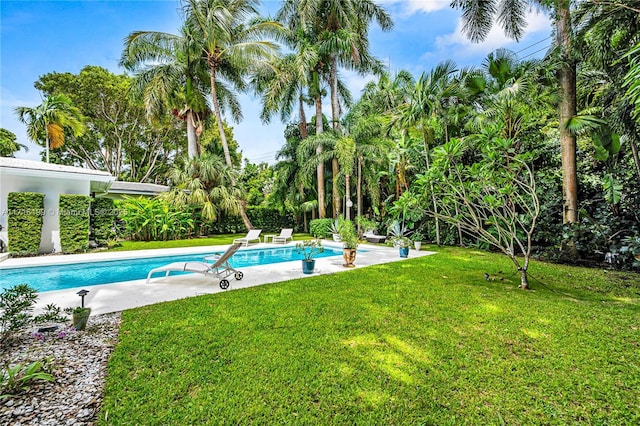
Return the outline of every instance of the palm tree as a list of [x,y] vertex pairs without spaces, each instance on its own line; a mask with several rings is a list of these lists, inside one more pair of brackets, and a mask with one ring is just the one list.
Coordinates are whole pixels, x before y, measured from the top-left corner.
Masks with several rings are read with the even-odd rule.
[[558,61],[557,78],[560,89],[560,98],[558,107],[560,140],[563,177],[563,194],[565,201],[563,222],[574,223],[578,221],[578,199],[576,157],[576,138],[567,125],[577,113],[576,84],[576,62],[571,53],[571,0],[553,0],[549,2],[538,0],[453,0],[451,6],[462,10],[463,30],[472,41],[480,41],[486,38],[496,19],[507,35],[517,40],[521,38],[526,25],[525,14],[529,6],[552,6],[555,13],[556,48],[558,53]]
[[[233,89],[246,90],[246,85],[243,78],[256,63],[271,55],[277,48],[272,42],[261,39],[267,34],[277,33],[281,29],[280,25],[272,21],[258,21],[254,19],[257,15],[257,0],[186,0],[183,10],[186,17],[186,23],[193,38],[199,42],[201,53],[208,63],[213,109],[217,123],[226,163],[229,168],[232,164],[222,120],[221,90],[226,91],[228,105],[232,107],[234,120],[238,122],[242,117],[238,102],[233,93]],[[253,228],[243,205],[241,205],[240,214],[247,229]]]
[[[187,24],[194,40],[198,40],[201,53],[206,60],[209,68],[210,83],[213,107],[223,147],[225,159],[228,166],[232,166],[228,145],[223,129],[219,91],[222,87],[229,92],[233,89],[242,90],[247,89],[243,78],[255,62],[271,55],[277,47],[271,42],[259,39],[268,33],[280,29],[279,24],[271,21],[250,21],[257,16],[257,2],[253,0],[186,0],[184,10]],[[234,118],[237,122],[243,117],[237,108],[234,112]],[[230,97],[229,102],[236,101],[234,97]],[[231,87],[226,88],[224,83]]]
[[[280,112],[280,117],[283,122],[289,119],[296,103],[299,111],[299,129],[301,139],[306,139],[308,135],[307,121],[304,106],[311,98],[315,106],[316,122],[315,134],[321,134],[323,130],[321,74],[322,63],[317,46],[313,41],[313,34],[300,30],[286,32],[285,42],[294,52],[269,63],[262,67],[254,79],[255,90],[262,95],[263,110],[261,116],[267,123],[276,112]],[[324,166],[319,164],[316,171],[318,194],[318,211],[320,219],[326,217],[324,177]]]
[[[392,20],[384,9],[369,0],[285,0],[278,14],[278,18],[284,21],[292,30],[301,29],[310,30],[317,36],[320,50],[329,66],[329,81],[332,110],[332,129],[339,133],[342,112],[339,101],[340,96],[347,100],[347,91],[342,91],[338,79],[338,65],[343,64],[362,73],[381,70],[381,64],[370,55],[367,36],[369,23],[375,19],[384,31],[392,28]],[[337,183],[334,178],[333,193],[334,217],[340,213],[341,203]],[[336,158],[331,162],[334,176],[338,174],[340,169]]]
[[78,108],[74,107],[70,99],[66,95],[60,94],[46,97],[41,105],[34,107],[17,107],[14,111],[18,116],[19,121],[27,125],[27,133],[30,139],[36,143],[40,143],[44,137],[44,142],[46,153],[46,162],[49,163],[49,150],[61,147],[64,143],[65,135],[65,130],[70,131],[73,136],[81,136],[85,130],[85,126],[83,122],[83,118]]
[[201,119],[208,111],[206,97],[209,81],[207,64],[203,61],[198,46],[186,27],[183,26],[179,35],[160,32],[146,31],[131,32],[125,40],[125,46],[120,62],[125,69],[135,72],[135,78],[130,89],[134,98],[142,99],[145,105],[149,121],[165,116],[168,108],[187,122],[188,157],[192,158],[198,155],[198,136],[202,131]]
[[163,194],[162,197],[177,205],[190,205],[202,208],[201,213],[203,217],[209,220],[216,220],[221,213],[238,214],[241,205],[242,193],[232,182],[237,179],[233,171],[225,165],[221,157],[207,154],[188,159],[182,167],[174,167],[170,173],[169,177],[172,182],[172,191]]
[[[442,105],[450,98],[458,94],[457,85],[453,83],[452,75],[457,71],[455,63],[451,61],[446,61],[439,64],[428,73],[423,73],[406,95],[408,100],[397,108],[391,123],[405,129],[415,126],[421,132],[427,172],[430,168],[429,151],[431,145],[434,141],[435,130],[433,126],[433,120],[438,118],[445,119]],[[436,214],[436,243],[440,245],[440,231],[439,220]],[[437,205],[433,189],[431,188],[431,196],[434,210],[437,215]],[[447,127],[445,122],[445,140],[448,139]]]

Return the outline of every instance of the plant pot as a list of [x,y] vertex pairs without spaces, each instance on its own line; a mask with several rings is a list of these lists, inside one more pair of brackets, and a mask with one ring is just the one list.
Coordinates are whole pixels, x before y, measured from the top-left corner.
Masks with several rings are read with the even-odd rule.
[[415,241],[414,243],[415,249],[416,251],[420,251],[421,249],[422,242],[420,241]]
[[347,248],[343,248],[343,258],[345,262],[343,265],[345,267],[351,267],[349,268],[355,267],[354,262],[355,262],[356,254],[356,249]]
[[91,312],[91,308],[86,308],[83,312],[75,313],[73,313],[73,326],[77,331],[81,331],[85,329]]
[[400,247],[399,250],[399,254],[401,258],[407,258],[408,256],[409,251],[409,247]]
[[313,260],[302,260],[302,268],[303,274],[312,274],[314,270],[315,266],[315,260],[311,259]]
[[340,235],[341,234],[335,233],[332,234],[333,240],[333,241],[337,242],[341,242],[342,241]]

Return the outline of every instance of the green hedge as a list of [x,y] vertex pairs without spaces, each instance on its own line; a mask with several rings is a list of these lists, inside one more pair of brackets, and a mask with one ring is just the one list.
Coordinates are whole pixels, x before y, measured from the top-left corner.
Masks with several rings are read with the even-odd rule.
[[94,198],[91,204],[92,208],[91,213],[91,239],[96,242],[99,246],[106,246],[108,241],[116,237],[114,230],[115,222],[115,209],[114,200],[107,198]]
[[310,221],[309,227],[309,231],[311,235],[321,238],[326,238],[332,235],[332,231],[331,229],[334,219],[328,218],[323,219],[314,219]]
[[[278,232],[284,228],[293,228],[296,233],[299,229],[292,213],[283,213],[276,209],[259,206],[249,206],[246,211],[248,217],[255,229],[260,229],[264,232]],[[221,215],[216,222],[209,222],[203,221],[203,235],[209,234],[214,235],[219,234],[242,233],[247,231],[240,216],[233,216]]]
[[59,219],[61,248],[64,253],[74,253],[88,249],[91,199],[88,196],[76,194],[60,194],[59,203]]
[[7,197],[8,217],[8,240],[9,252],[14,255],[21,255],[38,254],[41,240],[44,210],[44,194],[40,193],[24,192],[10,192]]

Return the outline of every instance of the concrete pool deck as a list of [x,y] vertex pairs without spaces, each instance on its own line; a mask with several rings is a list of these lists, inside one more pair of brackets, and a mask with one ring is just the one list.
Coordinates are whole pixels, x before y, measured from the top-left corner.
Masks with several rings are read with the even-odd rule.
[[[399,257],[398,248],[365,244],[360,244],[356,259],[356,268],[344,268],[342,256],[334,256],[316,259],[315,272],[310,275],[303,274],[300,260],[294,261],[239,268],[245,274],[241,282],[229,277],[230,287],[226,290],[220,289],[217,279],[197,274],[188,274],[154,278],[147,284],[146,279],[99,285],[84,286],[79,282],[77,287],[39,293],[36,305],[35,312],[40,312],[45,305],[52,303],[62,308],[79,306],[80,298],[76,293],[83,288],[89,291],[85,299],[85,306],[92,307],[92,314],[103,314],[168,301],[201,295],[240,289],[294,279],[334,273],[357,269],[367,266],[405,260]],[[228,246],[214,246],[99,253],[71,255],[45,256],[30,258],[11,258],[0,263],[0,278],[3,269],[25,266],[34,266],[137,258],[186,254],[193,253],[204,254],[226,250]],[[435,254],[435,252],[412,250],[409,254],[409,259]],[[283,245],[262,243],[251,245],[248,249],[282,247]],[[342,249],[339,243],[323,241],[325,247]],[[284,246],[295,246],[294,242]]]

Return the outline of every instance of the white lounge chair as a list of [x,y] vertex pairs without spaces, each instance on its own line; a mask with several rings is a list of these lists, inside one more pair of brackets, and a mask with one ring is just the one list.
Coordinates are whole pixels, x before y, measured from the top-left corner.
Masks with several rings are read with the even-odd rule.
[[368,241],[366,242],[375,243],[384,243],[386,240],[386,236],[382,235],[377,235],[371,230],[363,233],[363,237]]
[[275,235],[272,239],[273,243],[280,243],[284,244],[288,242],[289,240],[293,241],[293,229],[282,229],[280,235],[276,236]]
[[241,280],[243,277],[243,273],[231,267],[228,261],[242,245],[241,243],[234,243],[223,253],[206,257],[204,258],[214,260],[214,263],[196,262],[176,262],[160,267],[151,270],[148,274],[146,284],[150,281],[152,274],[160,272],[165,272],[165,277],[169,276],[170,272],[186,272],[199,273],[208,276],[219,278],[220,280],[219,284],[221,289],[227,289],[229,286],[229,281],[225,278],[233,274],[236,280]]
[[249,230],[249,231],[245,237],[241,238],[234,239],[233,243],[236,244],[236,243],[240,243],[246,246],[252,241],[257,241],[259,244],[260,240],[260,236],[261,230],[259,229],[251,229],[253,230]]

